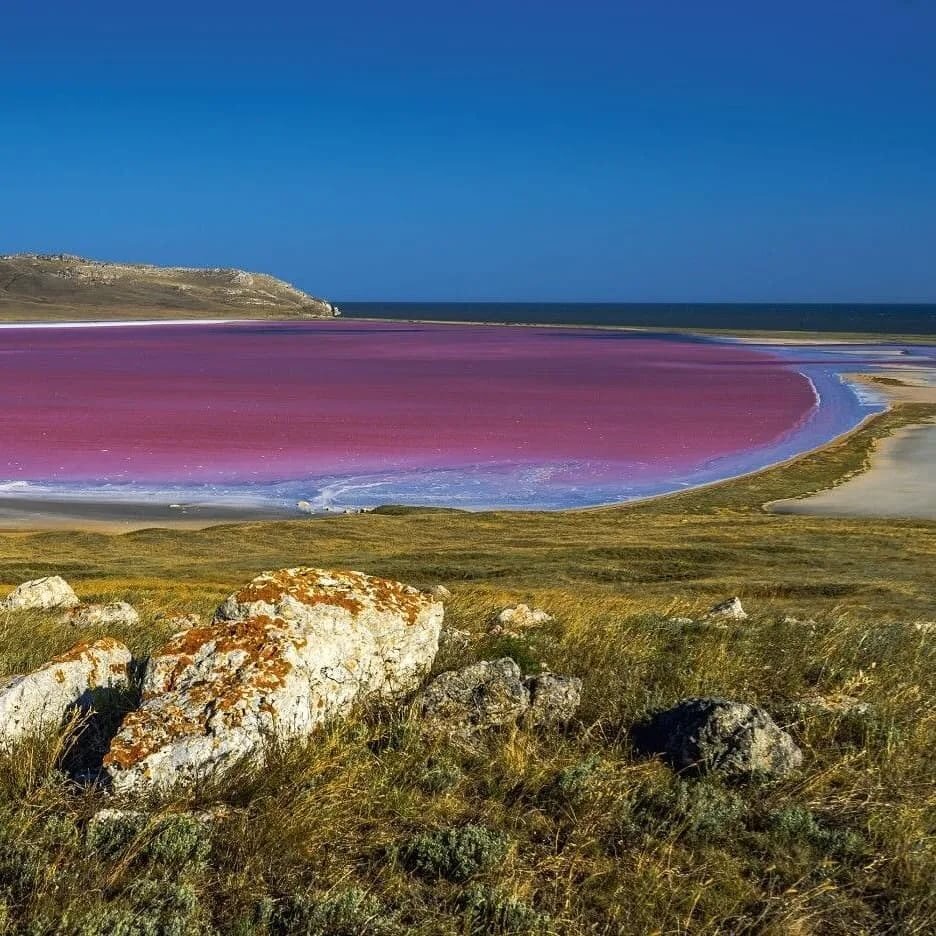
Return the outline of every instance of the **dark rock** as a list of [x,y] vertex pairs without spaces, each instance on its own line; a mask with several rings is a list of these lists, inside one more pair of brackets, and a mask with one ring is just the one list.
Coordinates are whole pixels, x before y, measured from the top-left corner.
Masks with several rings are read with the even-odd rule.
[[658,713],[634,729],[634,739],[638,749],[648,754],[660,754],[676,771],[696,773],[717,772],[732,778],[744,778],[753,775],[780,777],[787,775],[802,763],[802,753],[788,733],[779,728],[767,712],[749,704],[717,698],[691,698],[682,701],[672,708]]
[[512,659],[504,658],[496,661],[481,661],[459,670],[442,673],[416,698],[416,710],[431,723],[459,730],[473,730],[515,722],[530,706],[530,694],[522,679],[520,669]]

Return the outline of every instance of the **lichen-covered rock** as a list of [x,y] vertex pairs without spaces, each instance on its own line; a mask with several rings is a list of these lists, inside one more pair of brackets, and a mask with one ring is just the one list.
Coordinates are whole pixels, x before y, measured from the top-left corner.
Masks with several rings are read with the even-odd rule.
[[510,657],[494,661],[481,661],[458,670],[440,674],[415,700],[415,709],[430,729],[465,735],[484,729],[523,722],[528,725],[554,726],[568,721],[578,707],[581,697],[581,679],[546,673],[524,679],[517,664]]
[[633,731],[638,748],[646,753],[659,754],[677,771],[700,773],[713,771],[738,780],[755,774],[770,777],[783,777],[802,764],[802,753],[789,734],[777,725],[766,711],[748,704],[717,698],[691,698],[682,701],[672,708],[658,713]]
[[131,654],[126,646],[110,637],[95,641],[80,643],[30,674],[11,677],[0,686],[0,747],[28,736],[60,725],[70,708],[88,702],[93,690],[118,688],[127,686]]
[[438,640],[444,613],[443,605],[410,586],[357,572],[328,571],[314,568],[301,567],[262,573],[225,600],[215,614],[214,621],[242,620],[257,616],[281,618],[323,639],[354,644],[362,640],[373,648],[375,673],[362,673],[360,661],[354,663],[356,673],[347,678],[387,695],[415,689],[430,667],[438,649]]
[[710,618],[739,621],[746,620],[748,616],[742,605],[740,599],[736,596],[717,604],[710,608],[706,616]]
[[145,790],[217,776],[242,759],[260,758],[267,742],[306,736],[326,719],[345,713],[358,701],[370,696],[390,696],[413,689],[429,668],[437,652],[443,606],[411,587],[356,573],[302,568],[265,573],[228,598],[219,609],[213,623],[178,633],[150,659],[144,678],[141,708],[127,717],[104,760],[105,768],[116,791]]
[[528,723],[539,726],[557,726],[569,722],[577,710],[581,702],[582,680],[576,677],[566,676],[546,672],[539,675],[527,678],[526,683],[530,696],[530,707],[525,717]]
[[77,626],[132,626],[139,623],[139,615],[133,606],[124,601],[118,601],[105,604],[81,604],[73,606],[64,617],[63,622]]
[[46,610],[73,606],[79,604],[79,599],[69,584],[59,576],[49,576],[25,582],[16,587],[12,593],[0,602],[0,609],[11,610]]

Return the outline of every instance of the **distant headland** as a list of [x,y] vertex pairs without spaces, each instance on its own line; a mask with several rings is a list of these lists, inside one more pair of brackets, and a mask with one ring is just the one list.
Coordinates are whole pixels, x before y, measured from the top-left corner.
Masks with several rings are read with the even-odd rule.
[[225,268],[205,269],[105,262],[66,254],[25,254],[0,255],[0,321],[101,320],[148,318],[330,318],[340,315],[338,308],[326,300],[309,295],[286,282],[270,275]]

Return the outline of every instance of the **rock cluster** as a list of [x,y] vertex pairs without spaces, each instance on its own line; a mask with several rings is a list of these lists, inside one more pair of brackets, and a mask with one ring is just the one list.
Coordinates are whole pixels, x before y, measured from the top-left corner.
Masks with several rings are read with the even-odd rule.
[[582,683],[578,678],[546,673],[524,678],[516,662],[508,657],[494,661],[483,661],[439,675],[415,700],[415,709],[431,729],[464,736],[489,728],[523,722],[531,725],[554,726],[569,721],[580,704]]
[[[103,757],[103,775],[114,792],[143,794],[220,778],[236,764],[260,764],[271,743],[307,737],[327,720],[344,715],[368,697],[397,698],[418,691],[437,656],[444,613],[441,588],[428,595],[404,584],[362,574],[301,567],[261,573],[222,602],[211,621],[203,624],[197,615],[176,615],[180,630],[145,662],[139,706],[124,717]],[[633,730],[638,749],[660,755],[680,773],[716,771],[734,780],[759,775],[781,778],[801,764],[802,754],[792,739],[762,708],[718,698],[691,698],[657,714]],[[437,676],[416,694],[412,707],[426,731],[468,742],[497,727],[558,727],[570,724],[581,702],[582,680],[549,672],[525,677],[513,658],[478,662]],[[111,637],[80,644],[31,673],[0,682],[0,751],[31,734],[60,727],[74,710],[90,709],[98,693],[129,688],[135,668],[128,648]],[[67,608],[65,621],[82,626],[135,624],[139,615],[128,603],[82,604],[65,580],[53,576],[20,584],[2,604],[6,610]],[[499,623],[516,627],[536,626],[552,619],[546,612],[520,605],[500,612]],[[746,616],[737,598],[713,608],[709,615],[739,620]]]

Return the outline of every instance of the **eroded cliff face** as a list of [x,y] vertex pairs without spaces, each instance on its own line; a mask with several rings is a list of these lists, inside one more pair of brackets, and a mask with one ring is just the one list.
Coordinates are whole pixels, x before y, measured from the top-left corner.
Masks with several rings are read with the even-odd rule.
[[270,275],[234,269],[203,269],[103,262],[69,255],[16,254],[0,256],[0,320],[154,318],[183,317],[333,318],[341,313],[335,306]]

